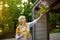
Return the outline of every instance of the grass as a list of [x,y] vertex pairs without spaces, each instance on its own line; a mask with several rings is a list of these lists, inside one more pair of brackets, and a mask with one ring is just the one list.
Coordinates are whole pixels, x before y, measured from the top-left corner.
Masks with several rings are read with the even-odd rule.
[[54,29],[49,33],[60,33],[60,29]]

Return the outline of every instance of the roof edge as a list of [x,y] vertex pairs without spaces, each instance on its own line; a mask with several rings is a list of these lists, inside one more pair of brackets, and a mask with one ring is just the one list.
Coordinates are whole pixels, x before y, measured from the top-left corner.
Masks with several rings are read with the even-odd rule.
[[32,6],[33,9],[35,5],[39,5],[37,3],[42,0],[36,0],[34,4]]

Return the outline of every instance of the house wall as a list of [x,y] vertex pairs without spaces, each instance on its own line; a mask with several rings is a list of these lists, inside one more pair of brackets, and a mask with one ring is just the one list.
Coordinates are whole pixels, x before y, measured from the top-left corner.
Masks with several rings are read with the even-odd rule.
[[[34,25],[35,31],[35,40],[47,40],[47,19],[45,14],[40,21]],[[38,16],[35,16],[36,19]],[[36,14],[35,13],[35,15],[36,15]]]

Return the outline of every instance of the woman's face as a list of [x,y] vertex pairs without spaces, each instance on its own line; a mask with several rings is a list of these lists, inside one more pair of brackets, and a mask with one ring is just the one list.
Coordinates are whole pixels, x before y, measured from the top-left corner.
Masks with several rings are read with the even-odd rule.
[[23,16],[20,20],[21,23],[26,23],[26,18],[24,17]]

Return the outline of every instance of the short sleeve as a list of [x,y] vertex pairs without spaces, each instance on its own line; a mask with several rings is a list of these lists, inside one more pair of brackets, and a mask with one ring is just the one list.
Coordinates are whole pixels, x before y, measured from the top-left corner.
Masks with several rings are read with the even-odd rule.
[[30,27],[37,23],[37,21],[35,20],[33,21],[28,23],[29,27]]

